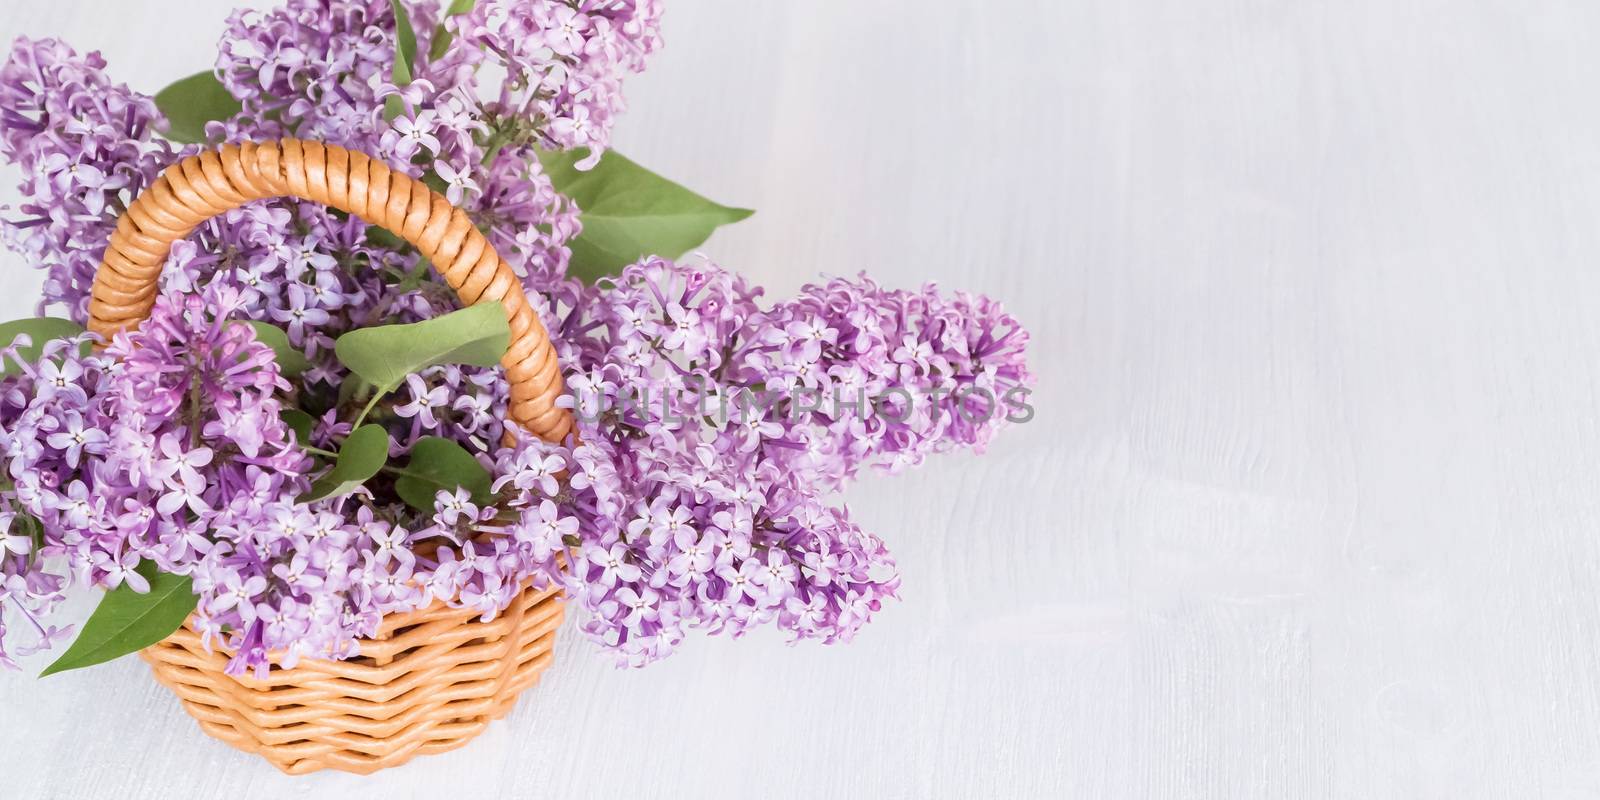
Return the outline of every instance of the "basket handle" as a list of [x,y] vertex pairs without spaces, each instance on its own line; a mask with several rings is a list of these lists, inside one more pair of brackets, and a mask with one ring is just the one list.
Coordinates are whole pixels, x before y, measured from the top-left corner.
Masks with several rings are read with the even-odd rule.
[[185,238],[204,221],[255,200],[286,196],[315,201],[355,215],[405,239],[432,263],[463,303],[502,302],[512,331],[510,345],[501,361],[510,387],[509,418],[546,441],[559,442],[574,428],[571,414],[554,403],[564,389],[553,346],[525,294],[520,280],[463,211],[416,179],[392,170],[378,159],[334,145],[288,138],[279,141],[225,145],[184,159],[166,169],[121,215],[94,279],[89,305],[88,329],[108,338],[147,319],[158,292],[158,279],[173,244]]

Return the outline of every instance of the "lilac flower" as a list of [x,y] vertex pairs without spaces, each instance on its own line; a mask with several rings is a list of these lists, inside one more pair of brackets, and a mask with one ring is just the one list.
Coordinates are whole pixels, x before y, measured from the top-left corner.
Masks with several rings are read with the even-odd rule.
[[105,572],[104,586],[115,587],[125,584],[138,593],[149,593],[151,584],[134,569],[141,560],[137,554],[131,552],[118,556],[112,556],[102,552],[96,552],[96,565]]
[[196,513],[203,513],[210,510],[202,495],[206,488],[206,480],[197,469],[212,462],[213,454],[209,448],[203,447],[188,449],[182,444],[176,432],[170,432],[159,438],[159,448],[162,455],[155,463],[152,478],[159,483],[164,490],[156,507],[160,513],[169,515],[186,506]]
[[[413,570],[412,564],[409,560],[399,559],[386,562],[384,571],[378,579],[374,591],[374,598],[381,604],[401,607],[412,591],[409,585]],[[469,599],[462,598],[469,605],[473,605]]]
[[527,531],[526,537],[532,545],[532,555],[537,561],[544,562],[565,548],[565,541],[576,534],[580,524],[578,518],[570,516],[563,517],[553,501],[546,499],[539,502],[537,520],[524,524],[523,528]]
[[459,170],[447,163],[441,162],[435,167],[436,174],[447,184],[446,195],[448,200],[453,204],[460,205],[467,194],[482,191],[477,183],[465,169]]
[[[0,575],[0,667],[17,669],[13,656],[27,656],[50,648],[71,634],[72,627],[59,628],[43,623],[40,618],[47,613],[60,601],[65,581],[63,577],[39,569],[25,574],[15,571],[20,564],[28,563],[23,557],[12,555],[5,560],[6,572]],[[20,619],[31,638],[19,642],[13,637],[7,637],[7,616]],[[15,648],[10,653],[6,649],[7,645]]]
[[567,462],[562,455],[551,453],[543,453],[531,449],[526,451],[514,461],[512,469],[508,470],[497,480],[494,490],[499,492],[503,486],[508,483],[523,491],[537,490],[547,496],[553,496],[559,493],[558,473],[567,468]]
[[[355,419],[332,343],[342,332],[382,322],[423,320],[456,307],[447,289],[422,280],[415,254],[372,237],[362,221],[297,200],[254,203],[204,223],[192,238],[173,246],[150,319],[91,354],[81,338],[51,342],[33,363],[18,360],[19,340],[0,353],[19,368],[0,383],[0,665],[65,635],[42,621],[74,581],[148,588],[139,565],[191,576],[199,598],[195,624],[207,643],[231,651],[230,673],[264,672],[306,658],[350,658],[385,616],[443,601],[493,619],[528,585],[564,587],[586,634],[631,666],[668,656],[692,629],[735,635],[770,624],[797,640],[846,641],[898,591],[894,563],[880,542],[823,499],[868,466],[896,470],[957,447],[983,448],[1007,419],[974,413],[981,401],[1027,390],[1026,331],[988,299],[885,289],[864,278],[831,280],[764,309],[757,289],[716,266],[647,259],[594,288],[565,278],[581,209],[555,191],[539,162],[538,149],[588,147],[594,164],[623,105],[620,82],[660,46],[657,0],[479,0],[471,12],[443,21],[454,40],[436,58],[424,42],[408,86],[393,86],[395,13],[381,0],[289,0],[275,10],[235,12],[218,47],[217,73],[243,111],[207,127],[214,141],[300,135],[371,152],[412,177],[436,176],[531,290],[575,395],[561,401],[582,413],[578,440],[548,445],[505,425],[508,385],[498,370],[438,366],[408,377],[405,390],[374,405],[367,420],[388,427],[402,456],[424,432],[456,441],[492,470],[492,502],[478,503],[465,489],[438,493],[431,509],[406,508],[381,479],[353,496],[300,504],[317,468],[305,448],[337,448]],[[0,240],[49,272],[44,300],[83,320],[90,281],[117,215],[179,152],[152,135],[162,123],[152,101],[110,81],[98,56],[81,57],[57,42],[21,40],[0,69],[0,156],[23,171],[21,218],[0,224]],[[776,395],[803,389],[871,397],[898,390],[916,399],[888,405],[904,418],[785,403]],[[281,324],[312,365],[291,385],[245,319]],[[280,413],[292,403],[317,419],[306,442],[290,431]],[[438,3],[408,5],[414,28],[425,36],[440,24]],[[494,61],[508,80],[485,81],[478,68]],[[625,402],[639,388],[652,391],[653,404]],[[399,96],[403,114],[387,116],[386,98]],[[696,401],[697,413],[660,414]],[[724,421],[707,409],[734,405]]]
[[646,57],[660,47],[659,27],[660,7],[658,0],[582,0],[572,3],[549,0],[480,0],[469,14],[447,19],[446,26],[464,42],[484,49],[500,62],[509,75],[493,111],[518,120],[531,120],[541,136],[540,144],[562,148],[591,147],[590,164],[595,163],[606,146],[614,119],[625,107],[620,90],[622,75],[642,71]]
[[383,148],[393,154],[393,158],[402,162],[409,162],[415,159],[421,151],[426,150],[426,155],[431,158],[437,154],[441,147],[440,141],[432,132],[433,113],[429,111],[421,111],[412,116],[401,116],[394,121],[392,130],[385,133],[382,143]]
[[599,568],[599,574],[595,581],[598,586],[614,586],[623,581],[635,581],[643,574],[638,566],[629,562],[630,558],[627,546],[620,544],[614,544],[608,548],[596,546],[591,546],[586,553],[587,560]]
[[59,392],[68,395],[67,401],[74,405],[81,405],[87,402],[87,396],[81,382],[83,370],[79,363],[70,360],[62,362],[46,361],[39,365],[37,381],[35,385],[35,399],[42,402],[52,400]]
[[395,407],[395,413],[405,418],[415,418],[417,430],[433,430],[439,427],[440,423],[434,413],[434,409],[450,408],[450,387],[442,385],[428,389],[419,374],[411,374],[406,377],[406,385],[413,398],[409,402]]
[[640,627],[642,623],[652,622],[658,618],[659,595],[655,590],[645,587],[637,590],[630,586],[623,586],[613,597],[613,602],[621,607],[622,618],[619,622],[629,627]]
[[292,595],[316,590],[323,584],[323,578],[311,570],[311,563],[308,556],[302,552],[292,555],[287,563],[279,563],[273,566],[272,573],[286,590]]
[[453,492],[439,491],[435,503],[436,513],[435,518],[440,526],[453,529],[461,522],[474,523],[478,521],[479,508],[471,502],[471,494],[466,489],[458,488]]
[[497,573],[486,570],[482,582],[467,584],[460,589],[459,600],[462,607],[481,611],[483,621],[491,621],[506,604],[503,599],[505,592],[504,579]]
[[[1004,417],[953,420],[960,408],[923,402],[893,421],[825,407],[799,412],[765,387],[832,389],[847,385],[863,392],[950,395],[960,388],[981,388],[998,398],[1031,382],[1021,357],[1026,335],[991,303],[961,296],[949,301],[930,287],[916,293],[883,290],[865,279],[808,287],[795,299],[762,311],[755,303],[756,291],[714,266],[648,259],[625,270],[612,284],[565,294],[570,313],[556,325],[559,352],[576,393],[568,406],[585,410],[580,434],[615,465],[589,502],[598,513],[581,524],[566,587],[585,616],[580,626],[629,665],[644,664],[670,653],[690,627],[735,635],[757,624],[776,624],[794,638],[847,641],[898,589],[894,566],[881,544],[820,499],[868,465],[896,469],[959,445],[980,446],[1005,423]],[[722,423],[704,413],[666,414],[628,401],[620,387],[646,387],[675,402],[732,402]],[[589,484],[582,473],[568,476],[570,485]],[[653,618],[639,603],[653,603]]]
[[716,566],[716,576],[725,582],[724,597],[730,601],[737,602],[743,599],[758,601],[760,596],[758,578],[762,566],[752,558],[736,562],[729,551],[724,551],[727,558]]
[[410,535],[404,528],[385,525],[369,534],[375,548],[374,552],[377,564],[382,564],[399,557],[409,552],[407,546]]
[[154,138],[153,123],[159,118],[152,100],[106,78],[99,54],[81,56],[58,40],[19,38],[0,69],[0,157],[21,167],[27,179],[19,186],[23,203],[0,224],[0,240],[30,263],[48,271],[40,307],[63,302],[74,319],[83,320],[89,288],[103,248],[115,223],[117,209],[124,207],[171,160],[172,148]]
[[[779,549],[768,550],[765,565],[758,565],[754,580],[764,591],[763,604],[773,604],[786,600],[796,590],[794,585],[798,571],[784,552]],[[753,559],[744,563],[752,563]]]
[[207,606],[209,611],[214,614],[241,608],[242,620],[247,623],[254,618],[248,615],[257,607],[253,600],[267,589],[267,580],[263,576],[255,575],[246,578],[236,571],[225,572],[221,587],[221,591],[212,596]]
[[679,530],[673,541],[676,552],[667,563],[665,570],[659,571],[657,575],[679,587],[689,583],[701,583],[714,568],[713,549],[701,541],[701,535],[688,526]]
[[32,535],[24,531],[17,530],[15,526],[15,514],[8,512],[3,515],[4,534],[0,534],[0,557],[6,554],[26,556],[33,551],[34,543]]
[[67,534],[81,537],[84,530],[89,528],[93,522],[98,519],[101,501],[97,498],[90,498],[85,483],[80,480],[73,480],[63,493],[42,493],[40,506],[46,518],[57,520],[61,526],[67,529]]
[[329,312],[316,306],[317,295],[311,288],[301,283],[289,283],[288,288],[288,307],[280,309],[273,309],[272,316],[275,320],[285,323],[291,343],[300,343],[306,340],[307,326],[319,326],[328,322],[330,318]]
[[92,427],[86,428],[82,415],[76,412],[68,412],[63,415],[60,429],[48,436],[47,441],[52,448],[62,451],[69,467],[76,467],[84,451],[96,454],[103,452],[108,439],[104,431]]

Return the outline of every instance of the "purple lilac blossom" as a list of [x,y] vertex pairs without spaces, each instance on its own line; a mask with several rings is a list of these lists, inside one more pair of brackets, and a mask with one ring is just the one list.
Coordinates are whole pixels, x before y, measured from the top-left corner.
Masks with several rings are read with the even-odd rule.
[[[335,658],[352,656],[356,639],[374,633],[383,614],[413,610],[441,600],[495,615],[527,584],[553,580],[560,543],[539,536],[553,525],[564,534],[576,527],[576,518],[539,508],[561,487],[539,479],[568,470],[570,450],[527,440],[495,450],[503,486],[493,507],[477,508],[443,492],[436,513],[421,516],[376,500],[370,492],[306,504],[295,500],[308,489],[311,461],[281,418],[281,397],[292,392],[268,349],[240,319],[248,298],[232,287],[213,285],[194,295],[163,295],[139,329],[117,335],[102,353],[82,354],[79,338],[49,343],[39,361],[30,365],[5,350],[19,372],[0,383],[0,453],[6,457],[10,488],[0,492],[11,516],[0,572],[0,622],[8,615],[27,621],[38,633],[25,649],[60,637],[37,621],[61,597],[68,573],[87,585],[148,587],[133,569],[146,559],[165,572],[192,576],[199,599],[195,625],[206,637],[236,653],[230,668],[263,670],[275,662],[290,667],[301,657]],[[34,530],[39,537],[15,541],[10,532]],[[526,479],[518,471],[524,462],[535,465]],[[66,574],[45,569],[56,563]]]
[[[593,290],[567,283],[553,293],[568,310],[553,329],[584,439],[607,456],[596,506],[605,512],[584,520],[566,577],[568,593],[586,613],[580,626],[627,664],[645,664],[671,652],[691,628],[736,636],[757,625],[774,623],[794,640],[847,641],[899,588],[895,565],[882,543],[850,520],[847,510],[829,505],[826,499],[868,464],[893,472],[959,446],[982,448],[1006,421],[1006,413],[979,414],[955,407],[981,389],[995,401],[1032,383],[1023,359],[1027,333],[992,301],[961,295],[947,300],[930,286],[916,292],[886,290],[864,277],[805,287],[797,299],[762,310],[758,290],[718,266],[647,259]],[[902,416],[840,410],[797,412],[786,400],[717,412],[722,400],[800,386],[826,393],[843,384],[873,395],[896,389],[919,401]],[[641,388],[671,402],[665,407],[637,401]]]
[[588,147],[591,153],[582,165],[595,164],[609,143],[609,130],[625,107],[620,85],[624,75],[643,71],[647,57],[660,48],[660,0],[479,0],[470,13],[448,19],[445,26],[461,39],[488,52],[508,73],[497,101],[484,106],[491,120],[514,131],[534,130],[537,139],[523,142],[561,149]]
[[[253,203],[209,222],[171,251],[152,318],[96,354],[80,350],[81,338],[50,343],[37,363],[19,363],[15,342],[0,354],[17,368],[0,382],[0,448],[10,482],[0,493],[0,665],[67,636],[43,621],[72,584],[142,588],[141,563],[194,578],[200,632],[233,655],[234,672],[350,655],[385,615],[443,602],[495,616],[528,584],[559,583],[580,612],[580,627],[624,664],[643,665],[671,653],[691,630],[737,635],[770,622],[795,640],[847,641],[896,592],[900,581],[884,545],[829,500],[868,464],[892,471],[959,447],[983,448],[1006,419],[969,414],[976,389],[995,399],[1032,383],[1023,359],[1026,331],[986,298],[884,289],[863,276],[806,287],[796,298],[763,309],[759,290],[717,266],[648,259],[594,288],[564,277],[579,210],[542,174],[535,147],[604,147],[621,102],[620,81],[658,47],[659,4],[650,1],[478,3],[473,12],[444,22],[455,38],[438,59],[428,56],[439,15],[436,4],[411,5],[420,54],[410,86],[390,86],[395,19],[386,0],[292,1],[270,12],[237,11],[220,43],[217,71],[244,111],[208,128],[214,141],[310,136],[374,152],[414,175],[433,174],[523,277],[566,370],[583,443],[544,444],[503,425],[508,389],[500,371],[442,365],[416,373],[368,418],[388,427],[400,457],[423,435],[458,441],[494,475],[492,503],[442,491],[429,512],[406,509],[382,485],[311,504],[297,502],[317,469],[306,448],[335,451],[352,428],[333,339],[352,328],[430,318],[457,306],[448,289],[429,279],[413,253],[322,207],[290,200]],[[24,206],[6,213],[4,242],[49,274],[44,300],[81,322],[93,270],[119,210],[164,166],[185,152],[152,135],[161,122],[152,101],[106,79],[99,56],[80,57],[60,42],[20,40],[0,71],[0,155],[22,168]],[[912,405],[879,416],[767,402],[736,418],[661,417],[619,401],[639,389],[724,400],[775,392],[905,392]],[[294,385],[287,381],[244,319],[278,324],[313,365]],[[497,61],[511,77],[494,100],[478,102],[477,67]],[[279,412],[293,404],[318,418],[307,442],[297,442]],[[389,121],[383,105],[397,94],[403,112]]]
[[[494,56],[486,40],[515,39],[524,33],[524,14],[494,15],[500,26],[489,26],[478,14],[491,14],[483,2],[471,15],[452,17],[445,27],[456,33],[469,30],[472,36],[454,36],[439,58],[431,57],[431,38],[440,31],[435,4],[411,4],[408,10],[420,40],[413,82],[404,88],[390,84],[394,53],[394,17],[388,0],[317,2],[295,0],[271,11],[238,10],[219,44],[218,74],[245,109],[239,117],[217,129],[227,139],[289,134],[339,144],[385,157],[391,167],[421,178],[430,169],[451,201],[474,213],[503,257],[522,275],[551,281],[563,276],[570,253],[565,243],[578,233],[577,207],[556,193],[542,169],[533,146],[601,146],[608,138],[609,123],[586,140],[563,144],[554,129],[558,116],[519,116],[508,111],[505,94],[485,100],[480,68]],[[589,84],[616,72],[615,61],[636,72],[643,69],[643,47],[656,48],[659,11],[634,15],[617,2],[611,17],[634,19],[629,48],[612,43],[614,25],[596,27],[596,45],[565,58],[561,72],[573,74],[571,90],[598,104],[600,87],[585,91]],[[402,97],[402,114],[387,121],[384,102],[391,94]],[[566,4],[545,1],[516,4],[525,10]],[[609,81],[608,91],[620,92],[616,79]]]
[[120,210],[171,161],[175,149],[155,136],[154,125],[160,116],[152,100],[110,80],[103,71],[106,64],[98,53],[80,56],[58,40],[18,38],[0,70],[0,158],[19,167],[25,180],[18,187],[24,200],[20,207],[0,210],[0,241],[47,274],[40,306],[64,304],[73,318],[82,321],[96,266]]

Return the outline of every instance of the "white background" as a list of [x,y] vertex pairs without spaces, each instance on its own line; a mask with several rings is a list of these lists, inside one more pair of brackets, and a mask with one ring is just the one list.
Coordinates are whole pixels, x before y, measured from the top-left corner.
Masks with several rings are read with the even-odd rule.
[[[818,274],[867,270],[891,286],[933,280],[998,296],[1032,328],[1039,414],[983,457],[950,456],[906,476],[868,479],[847,496],[857,518],[893,546],[904,572],[904,597],[848,647],[784,646],[777,635],[691,642],[680,655],[644,671],[619,671],[567,629],[556,666],[508,719],[464,749],[364,779],[330,773],[294,780],[202,736],[136,660],[47,679],[0,675],[0,797],[11,798],[526,797],[998,797],[1419,798],[1600,796],[1600,279],[1600,5],[1516,0],[668,0],[667,49],[627,88],[632,107],[616,138],[631,156],[720,200],[760,210],[706,249],[782,297]],[[106,54],[115,75],[146,92],[209,65],[227,3],[9,0],[0,11],[0,37],[53,34]],[[25,315],[39,280],[13,255],[0,256],[3,316]]]

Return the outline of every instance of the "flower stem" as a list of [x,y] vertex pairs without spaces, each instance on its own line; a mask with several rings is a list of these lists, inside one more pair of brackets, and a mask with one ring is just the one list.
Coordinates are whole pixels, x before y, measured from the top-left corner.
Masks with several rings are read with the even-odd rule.
[[[406,476],[426,480],[431,480],[432,476],[415,472],[405,468],[386,463],[379,470],[400,476]],[[325,458],[337,460],[339,453],[307,445],[300,446],[307,453]]]
[[375,391],[373,396],[359,414],[352,425],[352,430],[360,427],[368,415],[378,402],[388,392]]

